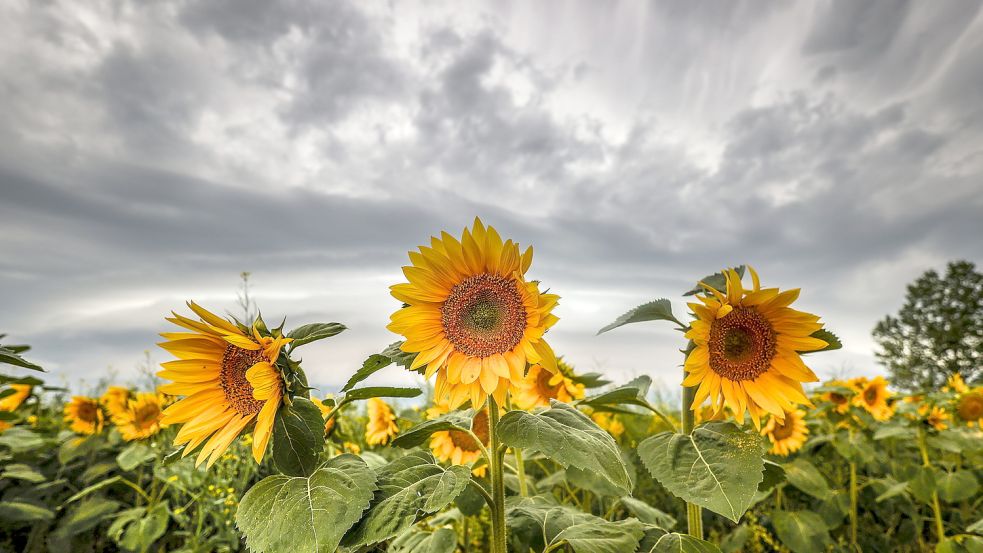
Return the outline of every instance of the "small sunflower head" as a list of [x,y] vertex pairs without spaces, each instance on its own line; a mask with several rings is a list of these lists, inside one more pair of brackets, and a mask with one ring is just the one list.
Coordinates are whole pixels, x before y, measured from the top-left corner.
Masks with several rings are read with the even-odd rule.
[[961,394],[958,400],[956,411],[960,419],[968,423],[972,423],[979,424],[979,421],[983,421],[983,387]]
[[74,396],[71,401],[64,407],[65,422],[70,423],[70,427],[74,432],[87,435],[96,434],[102,431],[105,417],[101,406],[97,400],[88,397],[80,396]]

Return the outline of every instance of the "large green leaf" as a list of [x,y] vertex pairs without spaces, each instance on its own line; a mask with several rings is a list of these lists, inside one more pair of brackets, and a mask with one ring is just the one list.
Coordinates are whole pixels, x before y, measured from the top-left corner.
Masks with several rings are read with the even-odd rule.
[[356,388],[349,391],[344,398],[347,400],[362,400],[377,397],[388,397],[409,398],[416,397],[422,394],[422,391],[417,388],[378,387],[377,387],[366,387],[362,388]]
[[392,364],[393,360],[389,357],[383,354],[372,354],[364,361],[362,366],[347,382],[341,391],[346,392],[360,382],[364,380],[376,372]]
[[433,433],[458,429],[471,429],[473,410],[469,409],[464,411],[453,411],[434,419],[422,422],[401,433],[398,437],[394,439],[391,445],[407,449],[424,444]]
[[808,511],[789,512],[785,511],[777,511],[772,513],[772,522],[778,537],[793,553],[821,553],[826,551],[827,546],[833,543],[830,537],[826,526],[820,516]]
[[288,333],[287,337],[294,339],[290,344],[290,349],[295,349],[306,344],[336,335],[345,330],[345,326],[339,323],[312,323],[297,328]]
[[979,489],[979,484],[973,472],[968,470],[961,470],[953,472],[945,472],[938,476],[936,484],[939,498],[946,502],[953,503],[974,497],[977,493]]
[[26,360],[17,353],[16,351],[0,346],[0,363],[3,363],[19,367],[42,372],[45,372],[43,368]]
[[170,514],[167,503],[159,503],[142,517],[135,520],[127,526],[119,541],[120,545],[131,551],[149,551],[153,543],[164,535],[168,525]]
[[454,553],[457,548],[457,534],[451,528],[441,528],[431,532],[425,532],[413,527],[403,532],[389,544],[387,551],[391,553]]
[[565,541],[576,553],[622,553],[635,550],[644,533],[644,526],[637,519],[628,519],[615,522],[609,522],[602,519],[597,519],[579,523],[565,528],[554,537],[550,543],[551,546]]
[[[622,528],[601,518],[566,505],[556,503],[552,497],[541,496],[519,498],[515,497],[507,499],[506,513],[510,544],[513,551],[544,550],[551,544],[558,544],[566,540],[573,547],[582,547],[578,551],[634,551],[641,533],[635,531],[635,525],[641,530],[641,523],[632,519],[627,528]],[[577,526],[577,531],[569,532],[565,537],[561,537],[564,531],[570,530]],[[603,548],[613,545],[625,546],[618,549]],[[628,534],[620,539],[615,535],[620,533]],[[588,549],[593,545],[603,549]]]
[[75,505],[59,522],[58,528],[49,535],[49,545],[51,550],[70,551],[71,537],[84,532],[91,530],[104,520],[119,510],[120,504],[113,500],[102,498],[90,498]]
[[600,329],[597,333],[598,335],[627,324],[647,321],[660,320],[674,322],[683,326],[675,317],[672,312],[670,300],[663,298],[639,306],[632,309],[620,316],[612,323]]
[[350,548],[370,545],[390,539],[414,524],[419,516],[433,513],[449,505],[463,491],[470,481],[470,468],[459,465],[444,468],[436,464],[431,454],[417,450],[377,470],[378,487],[371,506],[362,518],[346,535],[342,543]]
[[620,502],[628,511],[643,523],[657,526],[664,529],[669,529],[674,527],[677,521],[670,515],[638,499],[629,497],[622,497]]
[[15,463],[6,466],[0,474],[0,479],[6,478],[22,480],[31,483],[37,484],[46,480],[45,476],[37,469],[28,465],[20,463]]
[[933,494],[936,490],[938,480],[943,472],[933,467],[917,467],[912,478],[908,482],[908,489],[915,498],[924,503],[930,505],[933,503]]
[[570,466],[596,472],[627,494],[631,492],[632,482],[615,440],[586,416],[571,406],[551,399],[551,408],[539,409],[531,413],[523,411],[510,411],[501,418],[497,429],[502,441],[511,447],[541,452],[547,457],[566,467]]
[[631,405],[648,406],[646,398],[652,382],[650,377],[644,375],[634,379],[626,384],[580,401],[579,404],[595,407],[614,405]]
[[152,448],[140,442],[133,442],[117,455],[116,460],[119,467],[125,471],[131,471],[145,462],[156,456]]
[[0,501],[0,520],[11,523],[27,523],[53,520],[55,516],[53,512],[45,507],[19,501]]
[[830,489],[827,481],[820,471],[805,458],[799,457],[793,461],[784,465],[785,474],[788,482],[800,490],[818,499],[824,500],[830,497]]
[[826,329],[820,329],[811,334],[810,336],[827,342],[828,345],[818,350],[813,350],[807,353],[815,353],[825,351],[837,350],[842,348],[842,341],[833,333]]
[[646,528],[645,534],[639,545],[636,553],[720,553],[720,549],[712,543],[698,539],[686,534],[670,533],[661,528],[650,526]]
[[270,476],[253,486],[243,497],[235,517],[237,526],[244,534],[248,547],[255,552],[273,552],[288,551],[295,552],[334,553],[345,533],[360,519],[363,512],[369,506],[376,488],[376,475],[361,459],[344,453],[330,460],[308,477]]
[[280,472],[289,476],[308,476],[315,470],[324,442],[324,422],[319,408],[306,398],[294,397],[291,405],[282,405],[275,416],[272,440],[272,455],[274,464]]
[[15,454],[23,453],[37,449],[45,445],[45,440],[40,436],[32,431],[22,427],[14,427],[0,434],[0,447],[4,446],[10,448],[11,452]]
[[750,505],[763,477],[763,461],[764,445],[760,436],[751,432],[745,432],[730,422],[710,422],[695,429],[691,435],[662,432],[639,443],[638,454],[649,472],[668,490],[678,497],[722,515],[737,523]]

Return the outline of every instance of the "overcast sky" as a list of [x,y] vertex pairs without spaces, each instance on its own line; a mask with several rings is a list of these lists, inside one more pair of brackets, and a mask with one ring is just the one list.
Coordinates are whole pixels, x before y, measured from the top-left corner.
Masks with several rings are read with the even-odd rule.
[[[310,379],[327,390],[344,382],[365,357],[397,339],[384,328],[399,303],[388,295],[410,250],[444,229],[457,233],[476,216],[537,252],[529,275],[563,297],[549,341],[578,369],[606,371],[616,382],[643,373],[674,387],[679,381],[681,337],[665,325],[637,325],[597,337],[594,332],[632,306],[668,296],[680,314],[686,308],[680,295],[698,278],[729,264],[752,263],[766,285],[803,288],[798,307],[819,314],[846,343],[843,351],[814,356],[810,364],[821,374],[878,374],[870,332],[877,320],[902,305],[905,283],[953,258],[983,262],[983,19],[979,1],[705,2],[490,2],[483,6],[458,2],[192,1],[69,1],[11,0],[0,3],[0,333],[36,346],[30,357],[70,384],[93,383],[110,366],[128,380],[148,349],[157,363],[169,357],[155,345],[166,314],[191,298],[216,311],[234,310],[239,271],[252,271],[255,296],[267,320],[343,322],[350,330],[303,351]],[[412,377],[393,367],[374,378],[376,383],[411,383]]]

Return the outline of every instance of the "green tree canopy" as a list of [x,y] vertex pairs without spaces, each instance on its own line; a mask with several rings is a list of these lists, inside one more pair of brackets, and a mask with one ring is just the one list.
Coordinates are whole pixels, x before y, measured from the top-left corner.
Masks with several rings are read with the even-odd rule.
[[959,371],[968,383],[979,383],[983,378],[983,275],[976,271],[973,263],[966,261],[949,262],[944,279],[935,270],[929,270],[907,287],[906,302],[896,316],[887,316],[876,325],[872,335],[882,349],[876,353],[878,358],[889,370],[897,387],[910,390],[939,388],[952,375]]

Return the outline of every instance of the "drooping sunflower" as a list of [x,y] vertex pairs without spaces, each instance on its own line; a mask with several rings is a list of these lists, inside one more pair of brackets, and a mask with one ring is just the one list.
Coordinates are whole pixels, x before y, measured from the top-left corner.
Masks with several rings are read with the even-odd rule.
[[549,406],[550,399],[556,399],[565,403],[569,403],[576,399],[584,398],[585,385],[572,381],[573,369],[561,359],[557,359],[558,372],[554,373],[546,370],[539,364],[531,366],[523,379],[515,383],[513,389],[513,398],[517,407],[526,410],[541,406]]
[[926,424],[939,431],[947,429],[948,425],[947,421],[951,419],[951,415],[942,408],[938,406],[933,406],[923,405],[917,411],[923,416]]
[[854,404],[865,409],[873,416],[875,420],[884,421],[890,418],[893,414],[893,410],[887,401],[892,393],[887,389],[888,383],[883,377],[879,376],[865,382],[856,395],[853,400]]
[[[834,410],[840,414],[846,414],[849,410],[851,402],[851,396],[839,391],[826,391],[820,396],[823,401],[830,403],[834,406]],[[857,389],[847,382],[840,380],[832,380],[824,384],[828,387],[835,387],[853,389]]]
[[[30,395],[32,390],[32,386],[25,384],[11,384],[9,389],[13,389],[13,393],[0,399],[0,411],[9,412],[16,411]],[[12,427],[12,423],[6,421],[0,420],[0,432]]]
[[762,436],[767,436],[772,445],[768,452],[775,455],[786,456],[800,449],[806,442],[809,430],[805,422],[805,414],[802,410],[796,409],[786,413],[783,421],[775,417],[769,417],[768,421],[761,430]]
[[511,240],[504,241],[493,227],[485,227],[477,217],[472,228],[464,230],[461,241],[443,231],[440,238],[432,237],[430,247],[423,246],[409,254],[412,265],[402,268],[408,282],[391,286],[391,294],[407,306],[392,314],[388,329],[406,338],[400,349],[417,354],[410,369],[424,368],[427,379],[436,372],[435,394],[438,400],[447,399],[453,409],[470,399],[473,407],[480,409],[490,393],[502,405],[511,384],[522,380],[528,363],[541,365],[552,374],[557,372],[555,355],[543,335],[559,319],[550,312],[558,303],[559,296],[540,292],[538,282],[526,282],[525,276],[534,255],[531,247],[520,253],[519,245]]
[[983,388],[978,388],[961,394],[957,402],[956,412],[961,420],[965,421],[970,427],[975,425],[983,427]]
[[[458,465],[471,465],[481,457],[481,450],[472,436],[465,432],[457,430],[435,432],[430,439],[430,448],[437,460]],[[471,430],[487,448],[490,439],[488,411],[484,409],[479,411],[472,417]],[[428,418],[435,418],[450,411],[447,402],[442,402],[427,410]],[[472,472],[475,476],[482,477],[486,475],[486,465],[474,468]]]
[[91,435],[101,432],[104,422],[104,416],[102,408],[97,400],[88,397],[80,396],[74,396],[70,403],[66,404],[64,408],[64,421],[70,423],[70,429],[75,432],[80,434]]
[[384,445],[397,435],[399,429],[395,422],[396,417],[391,407],[382,400],[378,398],[372,398],[367,401],[368,422],[365,434],[366,443],[369,445]]
[[163,407],[163,398],[153,393],[137,393],[127,401],[127,407],[112,417],[125,442],[148,438],[158,433],[162,429]]
[[119,386],[109,386],[99,400],[114,423],[118,425],[117,420],[127,409],[131,391],[127,388]]
[[781,419],[798,404],[811,405],[800,384],[819,380],[801,359],[800,353],[819,350],[827,346],[827,342],[810,336],[823,327],[818,316],[789,308],[799,294],[798,288],[781,292],[776,288],[761,289],[757,273],[749,267],[754,288],[748,291],[743,288],[739,274],[733,269],[723,271],[727,289],[722,292],[702,283],[707,292],[696,297],[703,303],[688,303],[696,317],[686,335],[696,345],[687,356],[684,367],[688,374],[683,383],[687,387],[698,386],[691,408],[696,409],[708,396],[716,409],[725,404],[740,420],[748,411],[756,427],[760,427],[760,418],[766,413]]
[[186,396],[164,410],[163,424],[183,424],[174,441],[174,445],[184,445],[184,456],[201,446],[195,465],[208,460],[208,466],[212,465],[247,426],[255,421],[252,452],[257,463],[261,462],[271,435],[275,414],[281,403],[284,385],[281,374],[275,365],[281,348],[292,339],[262,335],[255,323],[248,332],[192,302],[187,305],[200,317],[198,321],[176,314],[167,320],[192,332],[162,333],[166,341],[159,345],[179,359],[164,363],[158,377],[174,381],[159,388],[162,393]]
[[950,377],[947,382],[947,388],[954,392],[958,394],[963,394],[969,391],[969,387],[967,386],[960,373],[957,372]]

